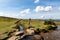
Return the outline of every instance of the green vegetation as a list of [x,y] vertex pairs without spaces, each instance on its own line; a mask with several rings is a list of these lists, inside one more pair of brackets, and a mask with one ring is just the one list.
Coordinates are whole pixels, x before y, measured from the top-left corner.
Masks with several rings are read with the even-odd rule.
[[0,39],[7,37],[7,34],[4,33],[14,30],[16,29],[14,29],[10,26],[13,26],[15,21],[18,19],[9,18],[5,17],[0,17]]
[[49,25],[47,26],[48,28],[46,29],[50,30],[54,30],[58,27],[57,26],[54,21],[50,19],[51,20],[46,20],[44,23],[44,25]]
[[[22,24],[25,28],[28,28],[29,26],[32,26],[36,28],[39,28],[40,30],[42,30],[42,31],[51,30],[51,29],[55,29],[56,27],[55,26],[56,26],[56,24],[58,24],[58,22],[55,22],[51,20],[46,20],[45,22],[44,20],[31,20],[31,19],[30,20],[21,20],[19,21],[19,25]],[[0,38],[3,38],[6,37],[6,35],[8,35],[9,32],[13,31],[13,30],[16,30],[14,28],[11,27],[16,26],[15,22],[17,21],[18,19],[14,19],[14,18],[8,18],[8,17],[0,17],[0,34],[2,34],[3,36],[0,35]],[[55,24],[55,23],[57,23]],[[60,22],[59,22],[60,23]],[[55,28],[54,28],[55,27]],[[43,30],[42,29],[43,29]],[[6,33],[6,34],[5,34]]]
[[16,19],[4,17],[0,17],[0,33],[2,33],[11,29],[10,26],[12,26],[16,20]]
[[45,20],[44,24],[47,25],[55,25],[54,21],[50,19],[49,20]]

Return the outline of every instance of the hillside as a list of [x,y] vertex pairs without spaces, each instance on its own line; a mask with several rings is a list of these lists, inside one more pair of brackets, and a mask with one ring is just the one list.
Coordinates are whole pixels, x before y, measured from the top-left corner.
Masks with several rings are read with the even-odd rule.
[[17,19],[6,17],[2,17],[1,15],[0,20],[0,34],[1,32],[2,31],[6,29],[4,28],[11,27],[9,26],[13,25],[14,21],[18,20]]
[[13,30],[11,27],[17,19],[6,17],[2,17],[1,15],[0,20],[0,39],[5,37],[7,35],[2,33],[4,33],[10,30]]
[[[15,21],[19,20],[14,18],[4,17],[0,16],[0,33],[3,33],[6,29],[7,31],[7,28],[13,25]],[[45,21],[42,20],[31,20],[31,21],[30,25],[38,27],[41,26],[43,26],[43,22]],[[25,20],[21,20],[21,22],[26,28],[28,25],[28,20],[26,18]],[[55,23],[58,25],[60,25],[60,22],[57,22],[55,19]]]
[[[3,33],[8,32],[14,30],[16,30],[11,27],[12,26],[16,25],[14,24],[18,19],[13,18],[5,17],[0,16],[0,39],[2,39],[6,37],[8,37],[6,36],[8,35]],[[47,27],[44,27],[48,25],[43,25],[44,21],[45,20],[31,20],[30,23],[31,26],[35,26],[34,27],[43,29],[45,28]],[[21,23],[26,29],[29,25],[29,20],[28,19],[24,19],[23,21],[23,19],[18,23]],[[57,22],[55,19],[55,23],[58,25],[60,25],[60,22]]]

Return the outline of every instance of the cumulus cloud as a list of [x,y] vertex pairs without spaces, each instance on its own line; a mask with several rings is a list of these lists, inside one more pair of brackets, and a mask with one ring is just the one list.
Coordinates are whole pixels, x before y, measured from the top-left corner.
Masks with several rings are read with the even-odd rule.
[[29,13],[30,13],[30,9],[26,9],[22,11],[19,12],[21,13],[16,14],[18,13],[8,13],[0,12],[0,16],[8,17],[17,18],[23,17],[25,15]]
[[18,18],[18,14],[12,13],[8,13],[0,12],[0,16],[8,17],[17,18]]
[[60,10],[60,7],[58,7],[58,10]]
[[42,14],[41,18],[45,18],[44,14],[43,16]]
[[52,6],[46,6],[48,7],[44,7],[46,8],[43,10],[48,11],[52,10]]
[[7,13],[0,12],[0,16],[7,16],[8,18],[9,14]]
[[37,6],[35,9],[36,12],[44,11],[48,11],[52,10],[52,6],[47,6],[45,7],[41,6]]
[[34,3],[37,3],[41,0],[35,0]]
[[23,17],[25,15],[29,13],[30,13],[30,9],[28,9],[30,8],[26,9],[22,11],[21,10],[19,16]]
[[43,11],[45,9],[41,6],[37,6],[35,10],[36,12]]

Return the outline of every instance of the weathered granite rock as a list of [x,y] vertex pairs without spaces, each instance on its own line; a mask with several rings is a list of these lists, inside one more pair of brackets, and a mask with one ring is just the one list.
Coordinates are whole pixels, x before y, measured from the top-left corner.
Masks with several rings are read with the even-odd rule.
[[28,29],[25,31],[29,34],[33,34],[34,32],[34,30]]

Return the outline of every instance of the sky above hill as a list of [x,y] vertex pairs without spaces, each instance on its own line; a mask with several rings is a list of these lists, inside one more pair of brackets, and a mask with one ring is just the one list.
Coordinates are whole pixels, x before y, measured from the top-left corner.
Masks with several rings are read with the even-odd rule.
[[4,16],[16,18],[29,19],[29,18],[34,19],[60,19],[60,0],[0,0],[0,16]]

